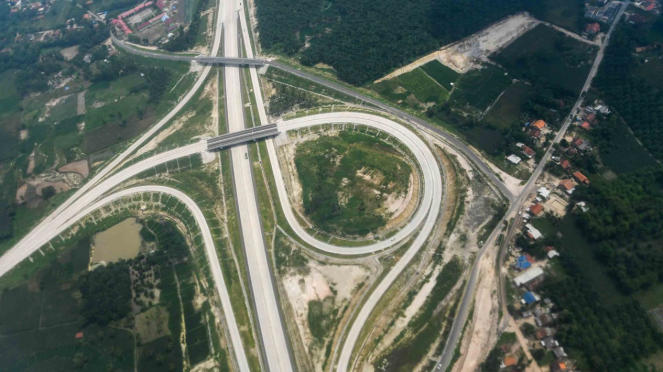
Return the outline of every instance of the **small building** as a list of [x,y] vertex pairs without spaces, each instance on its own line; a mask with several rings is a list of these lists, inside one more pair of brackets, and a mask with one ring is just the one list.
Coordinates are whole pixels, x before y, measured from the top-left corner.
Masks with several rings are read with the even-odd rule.
[[524,146],[525,146],[523,143],[519,142],[517,144],[516,142],[516,147],[519,147],[517,148],[522,149],[523,147]]
[[590,23],[592,24],[587,24],[586,29],[585,31],[589,34],[596,34],[600,32],[600,25],[597,23]]
[[524,318],[528,318],[532,316],[532,311],[528,310],[521,312],[521,317]]
[[540,327],[548,325],[552,322],[552,318],[549,314],[545,313],[544,313],[539,316],[540,317],[535,317],[535,324]]
[[543,205],[538,203],[535,203],[528,208],[529,213],[530,213],[535,216],[538,216],[543,210]]
[[586,130],[590,130],[591,128],[590,123],[586,121],[584,122],[580,125],[580,127],[581,129]]
[[516,165],[520,163],[522,159],[516,155],[514,154],[510,154],[506,159],[513,164]]
[[547,200],[550,196],[551,191],[549,190],[545,187],[541,187],[537,192],[538,195]]
[[522,149],[522,153],[526,156],[531,159],[536,153],[533,149],[525,145],[523,145]]
[[586,118],[586,121],[593,125],[597,120],[596,115],[592,113],[593,114],[589,114]]
[[530,224],[526,224],[526,227],[528,231],[527,235],[533,240],[537,240],[543,237],[543,236],[540,232],[540,231]]
[[529,305],[538,302],[540,299],[540,297],[534,293],[530,291],[527,291],[523,296],[521,300],[521,303],[525,305]]
[[582,201],[576,204],[581,210],[584,213],[588,211],[589,209],[589,207],[587,207],[586,202]]
[[570,170],[571,166],[571,164],[569,160],[565,159],[560,162],[560,166],[561,166],[563,170],[568,171],[566,170]]
[[525,270],[529,268],[533,262],[529,258],[528,260],[529,255],[523,255],[519,257],[518,258],[514,264],[514,267],[520,271]]
[[82,331],[77,333],[76,332],[75,337],[77,339],[83,339],[84,337],[84,332]]
[[535,120],[530,126],[530,127],[540,129],[538,130],[542,130],[546,125],[545,121],[541,120]]
[[559,343],[551,336],[550,337],[546,337],[546,338],[540,341],[542,347],[544,347],[548,349],[559,347]]
[[540,139],[542,134],[540,129],[535,128],[531,128],[528,133],[528,135],[534,138],[539,139]]
[[568,371],[566,364],[567,363],[561,362],[563,361],[556,360],[551,363],[551,371],[554,372],[564,372]]
[[588,179],[585,175],[578,171],[577,171],[573,173],[574,178],[580,183],[582,184],[589,185],[589,183],[590,183]]
[[501,364],[500,368],[505,368],[514,366],[518,363],[517,362],[516,358],[510,355],[504,358]]
[[564,351],[563,347],[557,347],[552,350],[554,355],[558,359],[566,358],[567,356],[567,355]]
[[534,335],[537,340],[541,340],[546,338],[552,336],[552,329],[548,327],[544,327],[537,330]]
[[590,149],[590,147],[589,143],[581,138],[575,138],[572,143],[573,147],[581,151],[585,151],[589,149]]
[[654,1],[644,1],[642,4],[642,6],[645,10],[650,11],[654,9],[656,4]]
[[525,285],[536,279],[544,275],[543,269],[537,266],[529,269],[515,278],[514,279],[514,284],[517,286]]
[[552,259],[560,255],[557,251],[553,249],[547,252],[547,257],[550,259]]
[[565,179],[561,181],[558,185],[559,188],[563,191],[570,195],[574,192],[575,188],[575,184],[572,179],[568,178],[570,179]]

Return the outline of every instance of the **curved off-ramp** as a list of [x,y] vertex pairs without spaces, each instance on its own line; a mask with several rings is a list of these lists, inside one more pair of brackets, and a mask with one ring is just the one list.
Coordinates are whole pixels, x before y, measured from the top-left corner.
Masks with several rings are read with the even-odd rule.
[[393,236],[388,239],[368,245],[356,247],[340,247],[316,239],[307,232],[300,224],[293,212],[280,167],[273,139],[268,141],[268,150],[276,183],[278,194],[286,219],[298,237],[318,250],[339,255],[360,255],[373,253],[393,246],[409,238],[418,229],[423,226],[421,234],[427,235],[432,231],[439,211],[442,198],[442,180],[439,167],[435,156],[425,142],[415,133],[404,126],[384,117],[370,114],[353,112],[339,112],[307,116],[277,123],[278,129],[284,132],[328,124],[357,124],[373,128],[388,134],[406,146],[417,162],[424,181],[424,186],[422,200],[418,209],[408,223]]

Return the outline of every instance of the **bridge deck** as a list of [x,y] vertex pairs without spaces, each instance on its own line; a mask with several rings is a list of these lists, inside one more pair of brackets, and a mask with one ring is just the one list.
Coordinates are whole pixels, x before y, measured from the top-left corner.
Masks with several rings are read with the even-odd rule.
[[269,124],[251,128],[241,131],[231,133],[212,138],[207,141],[208,151],[221,149],[251,141],[277,135],[279,131],[276,124]]
[[265,60],[261,59],[249,58],[242,58],[222,57],[198,56],[195,60],[200,63],[205,64],[213,64],[250,65],[261,66],[265,64]]

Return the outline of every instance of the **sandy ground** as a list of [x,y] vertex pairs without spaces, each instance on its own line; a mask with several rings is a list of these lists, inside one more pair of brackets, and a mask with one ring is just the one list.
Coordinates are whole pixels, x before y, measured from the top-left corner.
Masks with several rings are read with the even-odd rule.
[[171,126],[160,132],[152,139],[145,145],[139,149],[136,153],[135,157],[139,156],[147,152],[157,149],[158,145],[169,136],[177,131],[182,128],[182,127],[186,121],[195,115],[196,112],[190,111],[185,113],[177,119],[175,121]]
[[305,348],[313,363],[317,365],[317,369],[321,369],[320,365],[324,358],[324,350],[317,348],[312,348],[315,344],[308,325],[308,305],[310,301],[321,301],[330,297],[334,297],[334,308],[343,309],[352,299],[359,284],[367,280],[370,273],[369,269],[356,265],[326,265],[310,260],[308,265],[309,273],[304,275],[292,272],[282,277],[282,284],[295,315],[294,319]]
[[[420,186],[419,182],[414,181],[419,179],[419,175],[414,173],[410,175],[408,190],[407,194],[403,197],[399,197],[395,195],[390,195],[385,202],[385,206],[388,208],[388,212],[391,216],[384,229],[385,231],[395,227],[408,220],[410,216],[414,213],[418,205],[419,191]],[[417,170],[413,168],[413,173]]]
[[58,171],[62,173],[76,173],[80,174],[83,178],[87,178],[89,174],[89,166],[87,160],[82,160],[70,163],[69,163],[59,168]]
[[85,102],[85,91],[78,93],[77,98],[77,115],[82,115],[86,113]]
[[24,140],[28,138],[29,136],[29,131],[27,129],[23,129],[19,131],[19,136],[20,140]]
[[487,61],[489,55],[505,47],[520,36],[537,25],[539,21],[524,13],[519,13],[496,23],[481,31],[462,40],[443,47],[439,50],[421,58],[416,61],[393,72],[377,81],[387,80],[413,70],[420,66],[436,59],[448,67],[460,73],[464,73],[475,68],[480,68],[480,61]]
[[492,248],[483,256],[480,263],[481,267],[481,273],[475,295],[474,311],[471,323],[465,332],[461,346],[461,357],[453,367],[452,372],[472,372],[477,370],[481,361],[483,361],[497,340],[498,314],[498,304],[497,293],[495,289],[497,286],[497,278],[495,274],[495,263],[497,248]]
[[65,48],[63,48],[60,52],[66,61],[69,61],[73,59],[77,55],[79,50],[79,47],[80,46],[76,45],[71,47]]
[[45,119],[49,117],[51,108],[52,108],[59,104],[68,98],[71,95],[67,95],[57,98],[53,99],[46,103],[45,106],[46,109],[43,115],[39,117],[38,121],[41,122],[45,120]]

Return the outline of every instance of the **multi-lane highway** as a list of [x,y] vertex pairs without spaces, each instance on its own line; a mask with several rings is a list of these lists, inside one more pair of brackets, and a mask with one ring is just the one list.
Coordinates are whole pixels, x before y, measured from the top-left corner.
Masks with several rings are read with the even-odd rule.
[[[513,204],[505,219],[516,211],[540,174],[551,153],[549,149],[526,186],[525,191],[514,200],[514,196],[481,158],[454,136],[422,120],[347,88],[276,62],[254,58],[244,14],[239,0],[220,3],[211,56],[217,56],[224,27],[224,57],[216,57],[173,55],[146,51],[115,40],[116,44],[133,53],[155,58],[188,61],[195,59],[206,65],[193,87],[171,111],[112,161],[4,255],[0,259],[0,276],[5,273],[78,220],[102,205],[137,192],[160,192],[175,196],[191,210],[202,232],[214,279],[228,323],[235,358],[241,372],[249,371],[248,364],[211,237],[203,215],[192,200],[179,191],[158,186],[144,186],[126,190],[104,197],[108,192],[130,178],[159,164],[210,149],[231,146],[233,173],[241,230],[265,364],[270,371],[295,371],[267,255],[257,202],[251,163],[245,141],[272,136],[278,132],[331,123],[355,123],[379,129],[398,139],[411,150],[421,169],[425,187],[422,203],[408,224],[390,239],[350,250],[316,240],[300,226],[292,211],[277,157],[276,148],[270,137],[266,140],[280,201],[288,221],[297,235],[312,246],[322,251],[338,254],[366,254],[389,248],[417,234],[412,244],[395,266],[376,287],[363,305],[346,336],[338,362],[338,371],[348,371],[355,344],[374,307],[427,240],[441,209],[442,183],[439,166],[429,147],[414,133],[403,126],[381,116],[357,113],[335,113],[310,116],[268,125],[256,67],[265,63],[360,99],[404,120],[432,131],[443,137],[476,165]],[[202,141],[152,157],[112,174],[122,162],[175,116],[200,88],[210,71],[210,64],[223,63],[227,118],[230,134],[207,141]],[[446,369],[461,333],[473,295],[478,273],[478,265],[474,264],[456,319],[438,367]],[[241,65],[250,66],[251,81],[261,124],[266,126],[246,130],[239,71]],[[585,84],[585,90],[589,87],[603,56],[604,48],[617,22],[611,27]],[[476,262],[491,245],[500,231],[498,226],[493,232],[476,258]],[[243,33],[246,59],[240,56],[238,28]],[[572,121],[568,117],[554,141],[559,140]],[[620,19],[625,7],[625,3],[618,14]],[[580,105],[580,98],[572,112]]]

